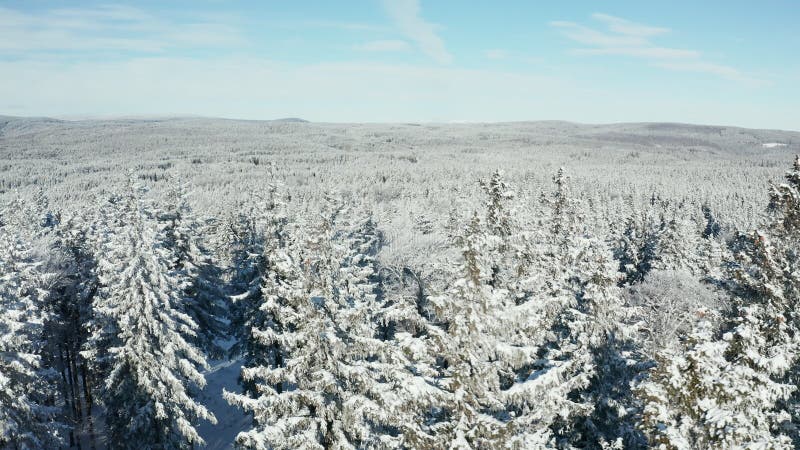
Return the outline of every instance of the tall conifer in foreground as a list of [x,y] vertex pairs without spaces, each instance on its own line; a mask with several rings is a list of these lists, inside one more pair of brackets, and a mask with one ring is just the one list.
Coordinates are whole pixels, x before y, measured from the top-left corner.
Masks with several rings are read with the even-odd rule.
[[61,444],[60,432],[64,426],[57,421],[58,408],[51,406],[55,395],[47,371],[42,367],[40,354],[43,342],[42,330],[44,318],[35,283],[36,265],[29,257],[30,248],[13,235],[7,226],[0,226],[0,448],[27,449],[54,448]]
[[800,157],[786,176],[787,182],[771,188],[769,208],[771,217],[761,230],[739,234],[733,248],[734,259],[730,261],[728,287],[734,298],[733,307],[722,333],[711,333],[707,321],[699,321],[686,345],[686,357],[668,353],[659,358],[660,366],[652,372],[650,380],[639,387],[645,406],[642,425],[652,445],[662,445],[666,448],[792,448],[792,435],[796,433],[795,405],[797,356],[800,345],[798,330],[797,302],[800,297],[800,266],[798,257],[800,237]]
[[225,392],[227,401],[253,414],[255,428],[251,431],[240,433],[236,439],[237,445],[246,448],[263,449],[392,447],[397,445],[399,434],[390,430],[403,424],[392,422],[391,407],[383,402],[385,392],[375,372],[380,353],[385,347],[374,335],[370,314],[370,302],[374,302],[373,286],[368,280],[369,267],[358,264],[363,258],[351,255],[349,246],[333,228],[339,208],[324,217],[320,225],[311,229],[306,236],[297,235],[272,249],[268,255],[270,271],[264,274],[262,291],[264,300],[259,309],[265,320],[264,325],[254,326],[246,347],[273,352],[273,358],[252,359],[242,371],[243,382],[253,387],[244,394]]
[[202,228],[188,202],[188,195],[185,187],[179,183],[168,192],[164,207],[158,212],[159,220],[164,224],[162,232],[164,247],[172,254],[167,256],[172,270],[182,288],[183,303],[185,311],[197,325],[196,335],[188,339],[210,358],[221,358],[226,350],[218,343],[229,336],[226,322],[229,310],[229,302],[225,295],[222,271],[215,263],[210,252],[203,244],[200,238]]
[[120,448],[151,448],[178,449],[204,443],[193,426],[199,418],[215,422],[214,416],[190,397],[190,386],[203,387],[206,381],[198,369],[206,364],[203,355],[186,340],[195,334],[196,325],[185,312],[180,284],[170,265],[171,252],[165,248],[154,218],[137,191],[130,185],[127,194],[119,199],[117,213],[122,227],[113,229],[99,262],[103,288],[95,303],[96,325],[86,356],[104,361],[108,371],[102,387],[101,400],[105,407],[108,439]]

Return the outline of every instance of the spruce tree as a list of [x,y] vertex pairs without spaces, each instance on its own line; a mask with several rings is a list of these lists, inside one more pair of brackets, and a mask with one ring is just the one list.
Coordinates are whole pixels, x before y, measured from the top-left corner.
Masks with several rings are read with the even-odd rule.
[[70,418],[72,428],[69,433],[69,442],[72,447],[86,431],[93,445],[95,438],[93,411],[94,401],[92,393],[94,386],[93,375],[90,370],[90,363],[80,354],[89,336],[87,326],[92,320],[93,313],[92,304],[97,292],[99,283],[96,272],[96,260],[90,245],[85,227],[85,218],[74,216],[53,226],[52,232],[46,237],[40,272],[43,272],[39,285],[40,292],[45,292],[44,307],[48,313],[44,326],[45,342],[43,361],[46,366],[59,372],[58,385],[62,395],[65,415]]
[[10,225],[0,226],[0,447],[15,449],[55,448],[62,443],[61,433],[63,426],[58,419],[58,410],[53,403],[56,394],[52,388],[52,373],[42,366],[41,355],[44,345],[43,326],[46,316],[37,286],[37,263],[31,259],[30,247],[16,237],[16,232],[8,229]]
[[786,175],[787,183],[771,187],[769,208],[771,217],[761,230],[739,234],[733,246],[733,260],[728,263],[729,277],[727,287],[735,299],[721,334],[712,334],[707,324],[701,322],[687,345],[687,359],[668,354],[659,359],[660,365],[640,388],[646,405],[643,426],[652,443],[671,448],[701,447],[712,448],[791,448],[796,428],[792,415],[795,411],[795,370],[799,348],[796,304],[799,297],[797,243],[799,238],[800,158]]
[[197,326],[196,335],[189,340],[211,358],[221,358],[226,351],[219,343],[228,337],[227,317],[229,310],[228,299],[224,291],[224,283],[222,269],[215,263],[210,252],[200,239],[203,228],[189,205],[185,186],[177,182],[175,186],[168,191],[164,207],[158,212],[159,220],[163,225],[162,231],[164,246],[170,253],[170,268],[175,274],[179,281],[184,299],[184,308]]
[[392,422],[392,406],[383,402],[390,391],[376,375],[385,346],[375,336],[370,315],[371,303],[374,297],[365,266],[354,265],[362,258],[350,256],[348,243],[334,238],[341,235],[334,229],[335,218],[342,209],[336,207],[307,236],[273,253],[275,275],[264,279],[264,302],[260,309],[269,318],[264,327],[254,327],[251,337],[257,347],[279,349],[280,360],[254,361],[254,365],[243,368],[242,379],[255,387],[245,394],[224,393],[227,400],[253,414],[255,428],[251,431],[238,434],[237,445],[246,448],[266,449],[299,448],[355,448],[396,445],[401,435],[390,429],[399,425]]
[[789,396],[795,387],[773,381],[765,367],[751,364],[731,357],[748,344],[747,352],[757,352],[754,341],[746,344],[740,338],[734,349],[733,334],[729,332],[720,340],[710,319],[713,312],[701,310],[693,330],[687,338],[683,349],[665,351],[657,357],[657,367],[651,371],[649,379],[636,388],[644,404],[642,416],[642,428],[652,446],[669,449],[702,448],[716,449],[737,448],[791,448],[791,442],[786,435],[779,432],[779,424],[788,418],[786,413],[774,409],[775,404]]
[[203,354],[186,340],[194,336],[196,327],[190,316],[186,314],[178,276],[171,270],[172,254],[165,246],[154,216],[132,185],[117,204],[118,219],[125,226],[111,230],[111,236],[99,261],[102,289],[95,303],[96,326],[84,356],[99,359],[108,369],[101,393],[101,401],[106,410],[106,421],[109,441],[119,448],[186,448],[203,443],[194,426],[198,418],[216,423],[214,416],[189,396],[191,386],[204,387],[205,381],[199,369],[206,365]]

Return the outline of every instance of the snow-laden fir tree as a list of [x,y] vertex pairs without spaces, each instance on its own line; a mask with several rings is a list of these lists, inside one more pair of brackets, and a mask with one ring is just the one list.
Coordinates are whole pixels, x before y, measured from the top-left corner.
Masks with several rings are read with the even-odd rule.
[[349,360],[367,368],[372,386],[365,396],[385,410],[384,414],[367,418],[372,435],[367,445],[386,448],[423,447],[431,445],[434,426],[428,426],[436,421],[436,409],[443,395],[436,379],[438,373],[435,358],[442,346],[443,334],[440,328],[433,326],[425,315],[426,299],[393,296],[382,289],[378,274],[380,270],[376,257],[384,243],[384,236],[371,215],[354,206],[340,212],[334,248],[340,262],[338,272],[334,272],[335,289],[348,306],[342,310],[341,320],[345,323],[351,348]]
[[83,356],[101,361],[100,367],[107,367],[101,391],[101,401],[105,409],[108,440],[117,448],[159,448],[168,449],[187,448],[204,443],[194,427],[198,420],[216,421],[213,415],[190,396],[190,388],[205,386],[205,380],[200,370],[206,363],[202,353],[188,342],[195,334],[196,326],[185,310],[181,281],[171,268],[173,254],[164,244],[154,213],[147,208],[139,190],[130,182],[126,194],[117,200],[117,218],[122,226],[113,228],[98,261],[102,289],[95,301],[95,327]]
[[[800,193],[800,156],[786,175],[786,182],[770,188],[768,210],[770,217],[761,230],[739,235],[734,250],[734,261],[730,269],[732,281],[731,290],[734,295],[734,327],[727,336],[731,347],[727,355],[730,360],[748,367],[758,372],[768,374],[773,380],[795,386],[798,379],[797,361],[800,350],[800,318],[798,311],[800,296]],[[784,424],[797,442],[798,395],[796,391],[789,401],[779,401],[777,409],[780,413],[785,408],[793,416],[791,425]],[[761,409],[766,409],[770,405],[764,404]]]
[[[247,309],[238,304],[237,312],[241,315],[236,322],[248,326],[249,334],[241,334],[242,341],[234,346],[241,349],[244,367],[280,367],[284,367],[285,350],[277,340],[266,343],[258,336],[258,330],[270,330],[277,333],[283,332],[288,325],[283,322],[280,307],[284,299],[284,292],[286,284],[291,282],[292,273],[286,265],[290,248],[295,248],[291,227],[281,206],[272,210],[271,219],[265,229],[263,237],[259,241],[264,253],[258,256],[259,292],[255,294],[252,290],[234,298],[237,302],[246,301]],[[251,394],[257,393],[254,383],[243,377],[245,391]],[[281,390],[282,386],[276,384],[276,389]]]
[[397,446],[400,435],[391,429],[401,424],[392,420],[392,405],[382,403],[388,390],[377,376],[374,357],[386,347],[375,337],[369,312],[370,301],[374,301],[367,267],[342,266],[342,262],[360,260],[349,256],[347,243],[335,242],[334,221],[341,208],[335,207],[333,212],[325,216],[320,224],[309,231],[306,238],[295,237],[294,242],[272,253],[274,275],[264,280],[264,302],[260,309],[269,319],[265,327],[254,327],[252,337],[260,348],[280,348],[281,360],[243,368],[242,379],[254,386],[253,392],[242,394],[224,393],[227,400],[253,414],[255,428],[251,431],[240,433],[236,444],[245,448],[268,449],[289,449],[302,448],[329,449]]
[[[783,316],[786,320],[787,331],[797,336],[800,332],[800,315],[797,311],[800,301],[800,155],[795,158],[793,166],[786,174],[784,183],[771,186],[769,194],[770,198],[768,208],[770,219],[764,233],[764,249],[760,256],[742,254],[738,262],[744,262],[734,274],[740,288],[749,294],[783,306],[785,310]],[[784,405],[792,416],[791,424],[786,427],[795,445],[800,445],[800,393],[795,390],[791,398]],[[786,358],[791,360],[791,367],[783,381],[796,386],[800,383],[800,362],[797,357],[799,349],[795,347],[794,352],[786,352]],[[757,262],[754,268],[752,262]]]
[[43,349],[43,323],[46,319],[37,285],[36,262],[31,260],[29,247],[17,237],[17,233],[6,225],[0,228],[0,448],[25,449],[57,448],[61,443],[61,433],[63,426],[59,423],[57,414],[60,410],[52,405],[56,394],[52,388],[53,372],[42,367],[40,355]]
[[185,309],[197,326],[196,336],[189,340],[211,358],[221,358],[226,351],[219,343],[229,335],[226,320],[229,308],[227,296],[224,291],[224,283],[222,271],[214,261],[211,254],[200,238],[203,228],[189,205],[186,187],[178,181],[167,193],[164,205],[158,213],[159,219],[163,224],[164,247],[173,254],[170,257],[170,268],[178,278],[185,298],[183,303]]
[[713,238],[718,238],[722,232],[722,226],[717,219],[710,206],[705,202],[701,207],[701,211],[704,219],[705,225],[702,233],[702,237],[706,239]]
[[223,226],[227,243],[226,248],[228,289],[231,300],[230,309],[230,333],[235,339],[235,343],[230,349],[230,356],[240,356],[245,350],[240,346],[247,339],[254,324],[263,320],[258,312],[258,306],[261,300],[261,277],[264,271],[264,239],[253,218],[246,214],[238,214],[227,217]]
[[[257,449],[306,448],[320,448],[318,423],[307,409],[305,402],[313,401],[316,393],[303,389],[306,374],[300,371],[306,368],[297,366],[314,356],[315,348],[314,332],[305,327],[310,322],[320,327],[310,295],[310,291],[302,268],[301,253],[292,251],[297,247],[287,242],[284,246],[276,247],[267,255],[270,267],[263,281],[264,301],[259,309],[270,318],[262,327],[253,328],[245,346],[249,350],[241,376],[246,387],[245,394],[223,392],[227,401],[239,406],[253,415],[254,429],[239,434],[236,439],[237,447]],[[292,363],[299,373],[295,374],[287,369],[286,362]]]
[[[446,412],[436,427],[439,447],[472,448],[531,448],[570,442],[572,423],[592,412],[594,401],[610,404],[623,394],[602,391],[611,377],[605,377],[595,391],[590,391],[594,373],[594,349],[608,342],[617,307],[620,302],[615,266],[610,257],[598,258],[603,246],[588,239],[581,240],[579,220],[575,215],[575,204],[569,193],[565,174],[562,170],[555,178],[556,190],[550,203],[553,216],[546,224],[541,237],[533,233],[520,243],[515,235],[510,241],[522,258],[522,262],[504,261],[514,268],[500,267],[526,281],[513,284],[517,294],[491,283],[498,260],[491,254],[498,235],[475,214],[459,238],[463,261],[456,273],[456,279],[447,291],[431,298],[439,321],[445,323],[447,332],[443,356],[447,363],[443,388],[449,395],[441,407]],[[607,433],[614,439],[622,434],[618,427]],[[540,273],[553,275],[542,281]]]
[[674,210],[672,218],[662,223],[657,245],[655,259],[651,265],[651,270],[679,270],[686,271],[699,277],[701,262],[699,252],[701,245],[701,233],[690,219],[680,216],[681,210]]
[[[513,266],[509,260],[513,257],[515,248],[511,241],[511,237],[515,233],[512,207],[515,194],[506,183],[503,178],[503,173],[499,170],[494,172],[488,180],[481,181],[481,185],[487,197],[485,201],[485,215],[484,222],[487,233],[486,238],[488,247],[484,249],[488,257],[490,254],[493,260],[489,262],[491,273],[490,284],[495,287],[507,287],[514,276],[513,270],[507,270]],[[505,274],[502,269],[506,269]]]
[[635,284],[642,281],[652,268],[658,255],[659,233],[657,229],[646,214],[633,214],[627,219],[622,233],[615,248],[615,258],[619,261],[620,271],[625,275],[620,284],[625,285]]
[[[792,448],[790,439],[779,432],[779,423],[788,418],[786,413],[774,409],[775,404],[789,396],[795,387],[773,381],[763,367],[754,366],[735,360],[731,361],[732,341],[730,333],[721,340],[714,328],[710,311],[700,310],[695,324],[682,349],[664,351],[657,358],[657,367],[651,371],[649,379],[637,387],[638,393],[644,404],[641,426],[648,438],[650,446],[667,449],[692,449],[697,448],[718,449],[741,448]],[[756,350],[753,345],[747,351]]]
[[634,309],[627,305],[618,284],[620,276],[610,250],[604,242],[584,232],[575,235],[567,265],[574,299],[557,320],[557,328],[563,328],[560,341],[552,343],[548,353],[563,359],[565,352],[571,360],[583,361],[588,353],[591,359],[585,370],[590,379],[588,385],[571,393],[570,397],[590,407],[591,411],[586,415],[577,414],[566,420],[560,420],[555,427],[562,445],[567,444],[580,448],[635,448],[643,445],[642,439],[636,429],[636,417],[639,406],[631,389],[631,384],[647,367],[639,350],[633,340],[635,336]]
[[[453,272],[454,279],[444,292],[429,299],[437,321],[442,324],[446,332],[441,350],[442,374],[441,388],[444,394],[435,422],[430,426],[432,433],[429,446],[433,448],[483,448],[508,444],[518,446],[541,444],[549,440],[548,422],[542,423],[536,415],[547,408],[535,409],[527,407],[527,400],[535,397],[529,392],[520,392],[516,371],[523,371],[536,357],[533,337],[526,333],[528,327],[517,328],[518,311],[535,304],[531,301],[522,303],[520,310],[513,313],[508,309],[517,306],[514,296],[498,282],[497,274],[507,271],[510,262],[493,254],[501,237],[475,212],[468,224],[455,234],[454,242],[460,250],[462,259]],[[536,311],[525,320],[538,326]]]
[[512,234],[512,220],[510,208],[510,202],[514,199],[515,194],[504,180],[502,171],[496,170],[488,180],[481,180],[481,186],[487,196],[486,205],[486,227],[490,234],[504,238],[509,238]]
[[559,269],[549,276],[551,284],[540,298],[547,301],[555,314],[548,322],[548,333],[539,345],[539,358],[533,367],[554,371],[565,383],[551,391],[560,393],[562,408],[553,416],[552,428],[557,444],[592,448],[635,445],[638,439],[632,424],[637,406],[627,385],[642,369],[635,347],[631,345],[632,327],[628,322],[634,314],[625,303],[618,285],[617,265],[605,243],[590,234],[585,219],[580,215],[581,204],[569,194],[568,179],[562,169],[554,178],[555,190],[550,212],[551,232],[559,233],[551,239],[556,245],[546,246],[539,259]]
[[719,338],[708,331],[708,325],[701,323],[687,346],[686,354],[694,359],[686,359],[669,353],[664,356],[648,381],[639,387],[646,406],[642,424],[652,443],[672,448],[793,448],[791,436],[796,428],[792,422],[796,387],[793,374],[798,353],[797,299],[799,294],[797,246],[799,235],[800,161],[796,161],[793,169],[787,175],[787,183],[771,188],[769,209],[773,215],[762,230],[739,234],[734,246],[734,260],[729,263],[729,289],[734,297],[728,321]]
[[[562,438],[558,425],[585,416],[591,409],[591,404],[576,395],[578,391],[588,387],[593,370],[589,349],[577,337],[578,319],[584,314],[577,310],[574,273],[575,240],[582,228],[577,212],[577,203],[570,193],[569,178],[562,167],[553,178],[554,192],[545,200],[544,221],[528,234],[525,250],[516,252],[523,264],[516,266],[517,278],[522,281],[514,298],[515,305],[508,305],[499,312],[499,316],[502,356],[497,361],[507,360],[504,377],[501,395],[512,415],[507,426],[514,434],[510,444],[519,448],[554,444]],[[510,349],[514,349],[518,354],[510,359]],[[525,353],[519,353],[519,349],[526,349]]]
[[437,434],[442,423],[447,394],[441,382],[446,372],[441,356],[446,348],[447,334],[436,321],[428,294],[424,288],[424,281],[408,267],[399,272],[383,267],[381,286],[383,296],[373,314],[378,331],[377,336],[381,341],[382,351],[374,361],[378,373],[389,374],[382,377],[384,389],[383,394],[385,404],[392,405],[392,414],[398,418],[398,430],[402,435],[402,448],[433,448],[441,440]]
[[45,293],[43,306],[48,313],[44,326],[45,342],[43,357],[44,364],[60,373],[57,382],[62,396],[65,413],[73,427],[69,433],[69,444],[74,446],[84,432],[88,434],[90,441],[94,443],[95,435],[93,419],[93,378],[90,372],[90,363],[80,353],[89,335],[87,325],[92,319],[92,304],[98,288],[95,257],[89,245],[85,225],[86,218],[75,215],[53,226],[51,232],[41,239],[38,251],[41,255],[39,289]]
[[267,271],[265,256],[270,250],[265,247],[267,238],[272,239],[286,220],[286,205],[279,191],[279,186],[270,183],[264,193],[253,193],[252,203],[239,205],[239,213],[228,217],[222,231],[228,255],[229,286],[232,302],[230,306],[230,333],[236,341],[229,351],[232,356],[243,355],[249,351],[242,346],[247,344],[254,328],[264,327],[267,319],[259,309],[263,301],[262,290],[262,278]]
[[490,305],[494,298],[488,282],[491,276],[491,266],[482,254],[486,236],[480,219],[476,212],[459,238],[463,258],[458,277],[451,287],[443,295],[433,296],[431,302],[439,320],[445,322],[447,332],[443,357],[447,364],[446,381],[442,388],[449,394],[442,407],[446,412],[443,421],[435,426],[435,442],[431,447],[461,449],[480,448],[503,438],[504,424],[491,413],[502,410],[504,406],[499,399],[499,380],[497,370],[490,362],[495,350],[496,323],[492,319]]

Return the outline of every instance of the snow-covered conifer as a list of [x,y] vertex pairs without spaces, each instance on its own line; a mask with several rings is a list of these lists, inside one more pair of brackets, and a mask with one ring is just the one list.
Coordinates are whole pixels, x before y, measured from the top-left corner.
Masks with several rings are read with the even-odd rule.
[[212,358],[221,358],[226,350],[218,342],[227,337],[228,331],[226,322],[229,306],[224,290],[224,283],[222,270],[214,261],[211,254],[200,238],[203,228],[188,203],[186,187],[178,182],[168,191],[165,205],[159,213],[159,220],[164,224],[162,232],[165,248],[172,253],[170,257],[170,268],[178,279],[185,299],[183,303],[186,312],[190,315],[197,326],[196,336],[190,341]]
[[798,282],[797,243],[800,239],[798,221],[799,214],[800,161],[796,161],[795,166],[786,176],[788,182],[770,190],[771,220],[760,230],[739,234],[733,248],[734,259],[729,264],[729,290],[734,298],[727,322],[718,339],[703,322],[688,343],[685,358],[670,354],[660,359],[660,365],[640,388],[645,402],[644,426],[652,444],[673,448],[701,447],[708,448],[791,448],[796,431],[792,418],[796,388],[793,373],[798,357],[798,325],[797,316]]
[[774,382],[765,367],[743,363],[736,359],[731,360],[732,345],[749,346],[745,351],[758,352],[757,343],[752,341],[735,344],[730,333],[719,339],[711,320],[712,311],[700,310],[694,327],[684,343],[684,349],[663,351],[658,357],[656,368],[651,371],[649,379],[638,387],[638,393],[644,404],[642,415],[642,426],[651,446],[669,449],[707,448],[712,449],[737,448],[791,448],[790,439],[779,432],[780,423],[788,418],[786,413],[774,409],[775,404],[788,397],[794,388],[789,385]]
[[138,190],[129,184],[128,193],[117,202],[119,219],[125,226],[111,230],[111,236],[99,258],[102,289],[95,303],[96,326],[84,356],[104,361],[108,369],[101,393],[101,401],[106,410],[106,422],[109,440],[121,448],[186,448],[204,442],[195,429],[197,419],[215,421],[214,416],[189,396],[192,386],[203,387],[206,381],[198,369],[206,365],[202,353],[186,341],[194,335],[196,327],[190,316],[184,313],[181,285],[171,268],[173,254],[166,248],[152,212],[146,208]]
[[54,448],[61,444],[62,427],[57,418],[58,409],[53,404],[55,395],[50,378],[52,374],[42,367],[40,355],[43,349],[43,324],[45,317],[36,283],[36,263],[30,259],[30,248],[10,231],[7,225],[0,228],[0,447],[18,449]]
[[236,439],[239,446],[258,449],[309,448],[355,448],[398,445],[400,432],[390,432],[401,425],[392,421],[391,406],[384,403],[388,391],[376,377],[374,356],[385,348],[374,336],[370,318],[371,283],[364,283],[367,266],[359,265],[360,257],[349,256],[347,241],[335,241],[334,219],[342,209],[335,206],[333,212],[324,217],[321,224],[310,231],[305,242],[291,242],[273,252],[272,274],[264,280],[264,302],[261,309],[269,319],[263,327],[254,327],[252,337],[261,348],[279,348],[280,360],[263,361],[242,370],[242,379],[255,387],[251,392],[243,394],[225,393],[226,400],[254,414],[255,429],[240,434]]
[[651,266],[651,270],[683,270],[698,276],[701,264],[699,253],[701,245],[701,234],[692,221],[683,217],[678,217],[679,211],[673,211],[674,217],[664,223],[659,234],[656,257]]
[[627,220],[615,250],[615,257],[619,261],[620,271],[625,275],[622,284],[634,284],[642,281],[652,268],[657,257],[657,250],[659,243],[659,233],[650,223],[647,216],[632,215]]
[[591,358],[585,370],[590,379],[587,386],[572,393],[592,409],[587,415],[577,415],[556,425],[561,438],[573,446],[595,448],[612,446],[628,448],[642,443],[635,429],[635,418],[638,406],[631,389],[631,383],[646,368],[641,355],[633,340],[635,336],[634,309],[626,304],[618,284],[620,276],[610,250],[605,243],[589,235],[577,235],[573,240],[573,256],[569,265],[575,300],[564,312],[567,322],[560,342],[555,343],[560,352],[569,352],[571,359],[580,361]]
[[93,313],[92,306],[99,284],[96,273],[96,261],[88,241],[84,218],[76,215],[53,225],[52,231],[40,241],[38,252],[42,261],[39,271],[38,283],[40,291],[44,293],[43,306],[48,313],[44,324],[45,346],[42,356],[44,365],[61,374],[56,380],[63,399],[64,412],[72,426],[69,435],[69,446],[75,445],[85,432],[94,443],[95,435],[93,412],[94,401],[92,391],[94,387],[89,362],[80,353],[89,335],[87,325],[91,322]]

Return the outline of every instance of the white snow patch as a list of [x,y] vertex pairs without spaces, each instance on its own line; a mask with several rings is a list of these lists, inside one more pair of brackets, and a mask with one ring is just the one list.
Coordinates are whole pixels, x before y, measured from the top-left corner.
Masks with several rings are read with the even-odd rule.
[[767,148],[785,147],[788,145],[784,143],[772,142],[770,143],[762,143],[762,147]]
[[197,426],[197,430],[207,445],[206,449],[211,450],[233,449],[236,435],[240,432],[250,430],[252,423],[251,417],[242,410],[228,404],[222,397],[223,388],[232,392],[241,392],[241,388],[237,382],[241,371],[242,363],[240,359],[211,362],[209,370],[205,372],[207,384],[197,400],[208,408],[216,417],[218,422],[215,426],[207,422],[203,422]]

